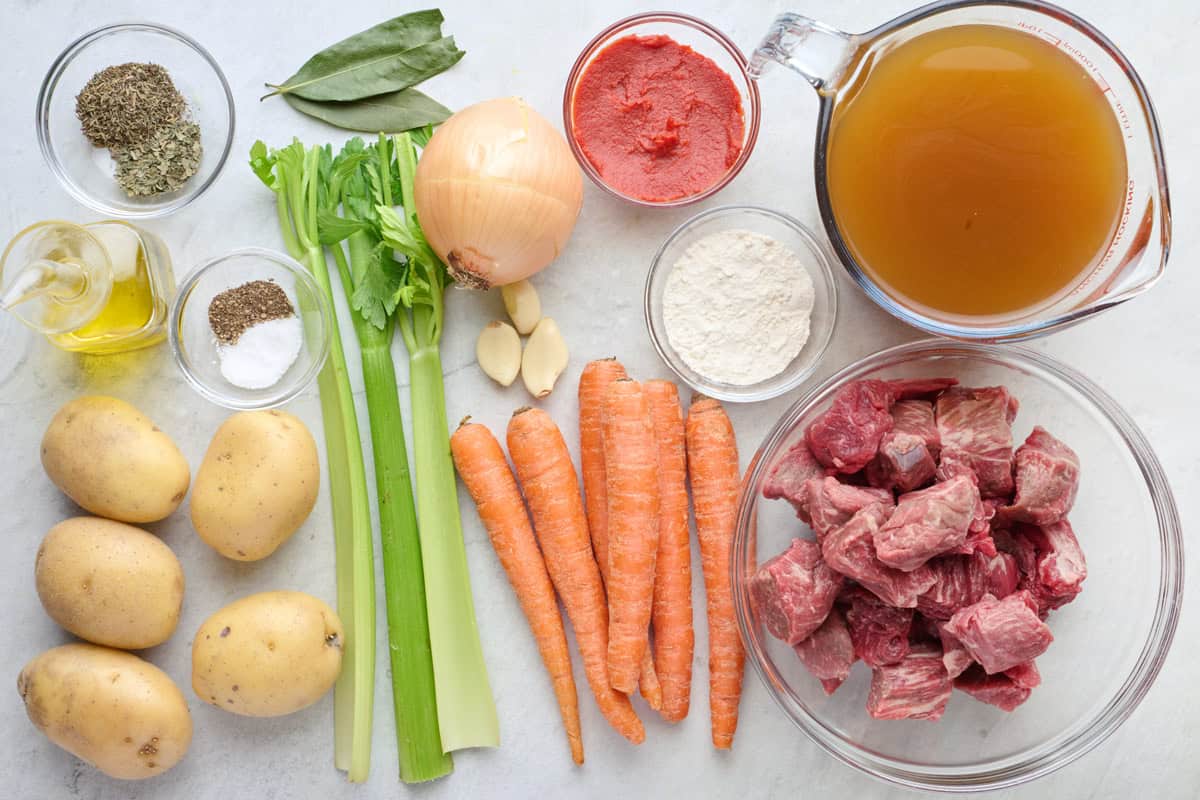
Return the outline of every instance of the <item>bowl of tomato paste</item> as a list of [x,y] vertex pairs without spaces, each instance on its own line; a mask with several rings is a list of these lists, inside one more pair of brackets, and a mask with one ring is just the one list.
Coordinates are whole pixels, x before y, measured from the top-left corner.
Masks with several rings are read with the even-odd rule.
[[671,207],[697,202],[718,192],[738,174],[750,156],[758,134],[761,105],[757,86],[746,74],[747,59],[725,34],[700,19],[682,14],[656,12],[632,16],[610,25],[591,40],[572,67],[564,94],[564,126],[569,144],[583,171],[600,187],[619,198],[642,206]]

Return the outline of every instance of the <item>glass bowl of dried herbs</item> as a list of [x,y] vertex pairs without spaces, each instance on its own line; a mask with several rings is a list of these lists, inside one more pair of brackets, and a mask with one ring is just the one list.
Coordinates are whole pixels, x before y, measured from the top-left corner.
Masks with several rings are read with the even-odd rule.
[[73,198],[106,215],[124,218],[147,218],[168,215],[192,202],[213,183],[224,166],[233,141],[235,113],[231,89],[215,60],[203,47],[179,31],[149,22],[114,24],[93,30],[71,43],[51,65],[38,95],[36,117],[39,146],[50,169]]

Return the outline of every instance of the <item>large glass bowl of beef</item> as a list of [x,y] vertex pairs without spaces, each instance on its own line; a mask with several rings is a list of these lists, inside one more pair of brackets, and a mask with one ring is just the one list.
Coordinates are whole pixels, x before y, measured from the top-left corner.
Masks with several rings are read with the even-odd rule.
[[[805,393],[774,427],[752,459],[742,485],[732,563],[735,608],[749,663],[780,707],[804,733],[835,758],[876,777],[905,786],[940,791],[978,791],[1016,785],[1052,772],[1086,753],[1114,732],[1132,713],[1157,676],[1175,633],[1183,586],[1182,534],[1176,506],[1160,463],[1134,421],[1096,383],[1046,355],[1021,348],[930,340],[893,347],[861,360]],[[955,689],[939,721],[873,719],[865,710],[872,673],[860,660],[834,694],[828,695],[787,644],[771,635],[759,617],[750,596],[750,579],[762,563],[786,549],[793,538],[814,538],[786,500],[763,497],[769,474],[846,383],[863,379],[921,379],[951,377],[966,386],[1004,386],[1019,400],[1020,410],[1012,424],[1014,444],[1020,444],[1037,424],[1074,448],[1080,463],[1078,494],[1069,517],[1087,561],[1087,577],[1074,601],[1050,613],[1047,621],[1055,640],[1037,660],[1042,682],[1019,707],[1008,713]]]

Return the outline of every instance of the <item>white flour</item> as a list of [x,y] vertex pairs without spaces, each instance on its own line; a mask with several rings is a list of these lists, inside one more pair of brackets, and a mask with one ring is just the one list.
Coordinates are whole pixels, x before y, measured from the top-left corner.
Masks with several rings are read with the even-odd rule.
[[692,244],[675,263],[667,279],[663,299],[664,324],[670,344],[689,367],[711,381],[744,386],[764,381],[782,372],[799,353],[808,339],[814,299],[813,282],[798,254],[769,236],[745,230],[728,230],[710,234]]

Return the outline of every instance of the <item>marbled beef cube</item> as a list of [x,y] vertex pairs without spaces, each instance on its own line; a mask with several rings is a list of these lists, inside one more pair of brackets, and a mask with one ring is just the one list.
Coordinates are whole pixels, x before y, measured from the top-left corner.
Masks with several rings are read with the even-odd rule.
[[938,625],[939,636],[943,653],[943,664],[950,678],[956,678],[974,664],[974,660],[957,638],[946,630],[945,623],[941,621]]
[[854,587],[843,592],[840,601],[847,604],[845,619],[855,655],[872,668],[898,662],[910,651],[910,635],[914,620],[913,609],[897,608],[886,605],[873,594],[858,587]]
[[795,645],[807,637],[822,624],[833,605],[843,580],[841,576],[828,567],[822,559],[820,547],[814,542],[795,538],[786,551],[762,564],[751,580],[749,588],[751,599],[757,612],[770,632],[790,645]]
[[856,581],[889,605],[905,608],[915,608],[919,596],[934,584],[935,578],[927,567],[922,566],[910,572],[905,572],[883,565],[876,556],[873,541],[874,535],[887,518],[888,510],[879,502],[859,510],[845,525],[830,532],[822,543],[822,552],[826,563],[834,570]]
[[763,488],[763,495],[768,499],[786,499],[795,509],[798,517],[807,524],[810,520],[802,491],[805,483],[812,478],[819,478],[825,475],[826,470],[813,456],[806,441],[802,439],[791,446],[769,472]]
[[1014,455],[1011,424],[1018,410],[1017,400],[1003,387],[970,388],[956,387],[948,389],[938,396],[935,406],[935,414],[942,445],[937,478],[941,480],[970,471],[975,474],[980,494],[984,497],[1009,497],[1013,492],[1014,484],[1012,472]]
[[830,531],[845,524],[862,508],[878,502],[889,510],[894,506],[894,499],[889,491],[870,487],[861,487],[842,483],[832,476],[807,480],[802,490],[803,504],[809,515],[809,523],[819,542],[823,541]]
[[1079,460],[1073,450],[1040,427],[1036,427],[1016,452],[1014,460],[1016,494],[1012,505],[1003,508],[1000,513],[1004,519],[1044,526],[1056,523],[1064,519],[1074,503],[1079,483]]
[[1087,576],[1086,560],[1071,526],[1066,519],[1047,526],[1017,524],[998,540],[998,544],[1014,556],[1021,574],[1019,587],[1030,592],[1037,602],[1039,614],[1044,617],[1051,611],[1071,602],[1079,593]]
[[857,658],[846,622],[840,610],[834,607],[821,626],[808,637],[793,647],[801,661],[814,676],[820,680],[826,693],[831,695],[849,675],[852,666]]
[[970,695],[979,701],[993,705],[1007,712],[1014,710],[1028,699],[1032,691],[1041,681],[1033,661],[1028,661],[1000,674],[988,675],[982,667],[975,665],[954,679],[954,687]]
[[910,572],[935,556],[961,546],[966,541],[971,524],[984,513],[978,490],[967,476],[957,476],[948,481],[917,491],[901,495],[895,510],[873,537],[877,556],[884,565]]
[[1026,591],[1020,591],[1000,600],[988,594],[975,604],[957,611],[945,625],[945,631],[959,640],[974,660],[981,664],[988,674],[998,673],[1041,655],[1053,640],[1053,635],[1037,613],[1038,606],[1032,595]]
[[892,430],[882,436],[876,458],[866,466],[866,476],[870,485],[890,490],[895,489],[905,492],[919,488],[933,479],[936,471],[936,460],[940,450],[940,437],[938,433],[932,403],[924,400],[903,400],[894,404],[891,409],[893,424]]
[[912,719],[937,721],[942,715],[954,686],[943,665],[941,649],[934,645],[922,644],[915,647],[897,664],[874,668],[867,704],[868,713],[875,719]]
[[951,555],[931,560],[928,565],[936,578],[934,585],[918,598],[918,611],[932,619],[946,621],[960,609],[978,602],[986,593],[1002,599],[1016,590],[1019,575],[1014,557],[1006,553],[1000,553],[992,558],[979,551],[969,556]]

